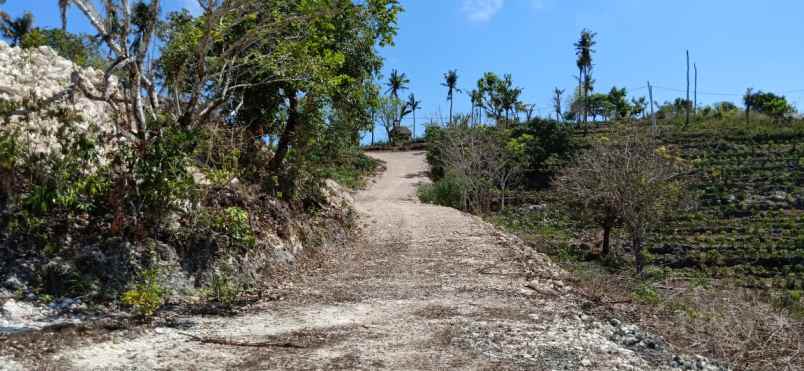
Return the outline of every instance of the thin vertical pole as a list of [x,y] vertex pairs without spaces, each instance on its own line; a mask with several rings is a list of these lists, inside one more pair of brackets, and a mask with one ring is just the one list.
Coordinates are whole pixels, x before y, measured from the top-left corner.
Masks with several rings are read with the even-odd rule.
[[694,73],[694,97],[693,114],[697,114],[697,97],[698,77],[698,73],[697,64],[693,63]]
[[652,125],[654,130],[655,130],[657,125],[656,121],[656,117],[654,109],[653,88],[650,82],[648,80],[647,84],[649,93],[650,106],[652,119]]
[[686,115],[685,126],[688,126],[690,121],[690,69],[689,56],[689,52],[687,49],[686,54],[686,63],[687,67],[686,80],[686,100],[685,104],[686,108]]

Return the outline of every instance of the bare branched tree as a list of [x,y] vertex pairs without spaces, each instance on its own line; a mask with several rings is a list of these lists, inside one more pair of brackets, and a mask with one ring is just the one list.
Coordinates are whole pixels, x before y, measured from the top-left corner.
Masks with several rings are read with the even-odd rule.
[[[87,83],[80,80],[80,76],[74,73],[74,84],[90,98],[109,102],[114,108],[123,103],[122,115],[129,124],[129,134],[134,133],[142,139],[148,139],[147,123],[149,119],[155,119],[159,110],[159,101],[156,84],[154,82],[154,70],[146,64],[146,58],[151,46],[158,20],[160,1],[138,2],[132,7],[127,0],[106,0],[102,2],[104,12],[100,12],[93,1],[85,0],[59,0],[58,4],[61,10],[63,26],[66,29],[66,9],[71,4],[75,5],[84,15],[95,29],[112,55],[112,61],[105,72],[105,85],[101,95],[94,94],[87,87]],[[125,71],[126,80],[123,99],[113,97],[111,87],[112,78],[117,71]]]
[[684,201],[685,187],[681,160],[673,155],[667,147],[660,146],[654,137],[639,129],[623,129],[614,132],[611,136],[593,144],[590,149],[579,156],[574,166],[569,168],[557,179],[558,187],[567,200],[571,208],[583,220],[597,224],[604,230],[604,254],[608,252],[608,236],[612,228],[621,223],[630,236],[637,274],[641,274],[644,268],[643,243],[648,233]]
[[522,160],[506,148],[506,136],[501,132],[492,128],[482,127],[470,127],[470,116],[456,116],[453,124],[444,128],[444,134],[439,137],[440,160],[449,176],[453,177],[461,183],[461,208],[465,210],[480,211],[490,211],[496,201],[501,209],[505,208],[507,195],[510,190],[511,186],[522,173]]

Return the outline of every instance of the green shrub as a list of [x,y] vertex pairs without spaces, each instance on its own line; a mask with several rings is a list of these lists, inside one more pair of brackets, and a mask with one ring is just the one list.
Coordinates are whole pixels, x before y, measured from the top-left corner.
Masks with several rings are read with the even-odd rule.
[[248,211],[238,207],[228,207],[224,209],[216,209],[202,210],[199,222],[198,229],[205,228],[219,234],[227,236],[236,243],[244,245],[248,247],[253,247],[256,243],[256,237],[251,227],[250,219]]
[[233,279],[231,269],[226,269],[222,272],[215,271],[206,290],[206,296],[208,300],[229,306],[235,303],[235,302],[241,295],[243,291],[243,286],[238,283],[237,280]]
[[155,267],[141,272],[139,278],[139,282],[135,284],[133,288],[125,292],[122,297],[122,302],[126,305],[131,306],[137,314],[143,317],[152,317],[162,304],[164,299],[165,292],[158,282],[158,271]]
[[433,183],[421,185],[417,190],[417,195],[422,202],[427,203],[456,208],[463,208],[462,199],[465,189],[465,185],[460,178],[453,176],[447,176]]
[[634,299],[642,304],[655,305],[659,303],[661,299],[657,291],[650,284],[646,283],[642,283],[634,289],[633,294]]

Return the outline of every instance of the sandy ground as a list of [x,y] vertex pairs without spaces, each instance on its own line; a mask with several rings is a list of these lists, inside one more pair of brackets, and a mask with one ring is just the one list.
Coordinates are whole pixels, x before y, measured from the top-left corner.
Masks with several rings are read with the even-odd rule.
[[[103,370],[346,369],[422,369],[647,370],[660,368],[646,355],[611,340],[616,329],[607,321],[599,321],[583,314],[559,278],[562,273],[544,257],[529,251],[518,239],[506,235],[476,217],[448,208],[421,204],[414,195],[417,184],[427,181],[424,152],[372,153],[387,164],[387,169],[369,188],[355,195],[355,206],[362,215],[364,238],[353,246],[340,252],[330,268],[299,280],[282,300],[263,302],[236,317],[185,316],[176,320],[182,326],[150,329],[133,338],[119,338],[65,350],[50,357],[51,368],[78,370]],[[270,343],[274,345],[254,347],[200,343],[191,336],[221,339],[237,342]]]

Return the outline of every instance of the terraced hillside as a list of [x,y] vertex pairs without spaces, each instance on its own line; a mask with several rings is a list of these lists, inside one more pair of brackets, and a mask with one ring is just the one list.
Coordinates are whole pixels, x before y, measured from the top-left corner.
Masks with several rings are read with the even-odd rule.
[[656,265],[679,269],[702,269],[712,276],[722,278],[732,277],[747,287],[770,287],[782,289],[804,289],[804,124],[768,125],[760,127],[715,127],[678,131],[667,136],[665,140],[670,144],[680,147],[683,157],[691,162],[697,175],[693,191],[699,192],[699,207],[693,212],[679,211],[678,216],[653,237],[651,252]]

